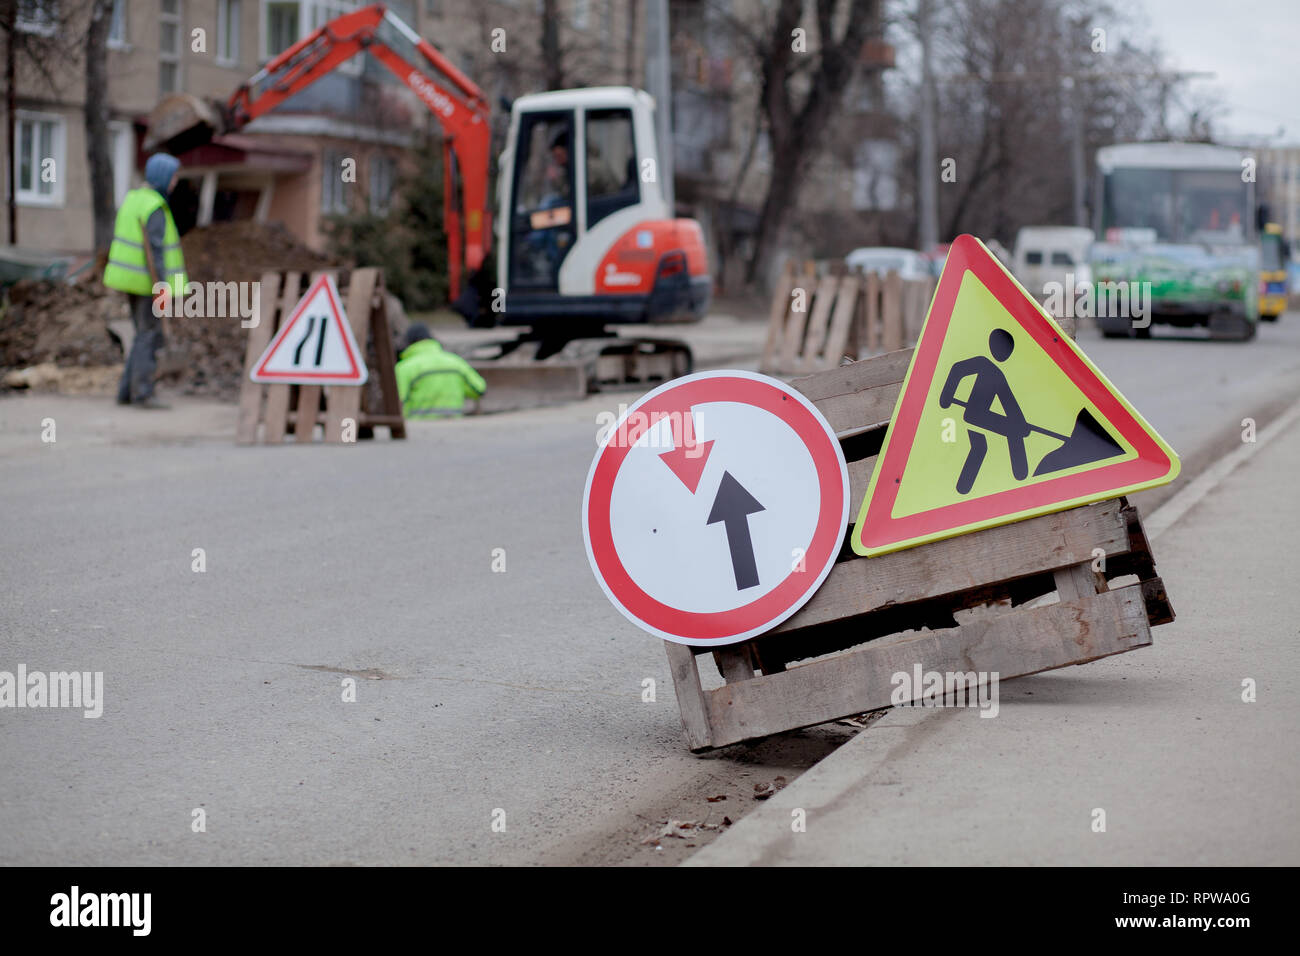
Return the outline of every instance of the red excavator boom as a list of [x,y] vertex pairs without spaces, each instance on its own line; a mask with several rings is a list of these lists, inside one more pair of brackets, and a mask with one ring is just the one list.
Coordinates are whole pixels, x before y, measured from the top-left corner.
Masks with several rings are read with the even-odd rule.
[[227,105],[223,131],[232,131],[267,113],[361,51],[370,53],[416,94],[437,119],[444,133],[444,217],[449,246],[449,281],[452,300],[459,295],[464,274],[480,269],[489,251],[491,230],[488,194],[490,132],[488,103],[479,87],[383,4],[374,4],[333,19],[273,59],[235,91]]

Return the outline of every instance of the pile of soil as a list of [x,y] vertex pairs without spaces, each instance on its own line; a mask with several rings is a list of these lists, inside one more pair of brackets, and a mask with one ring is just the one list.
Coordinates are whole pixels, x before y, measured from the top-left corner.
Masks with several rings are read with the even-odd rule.
[[[0,382],[4,372],[51,362],[62,367],[100,367],[123,363],[122,351],[107,324],[115,319],[130,320],[126,296],[101,285],[102,261],[84,271],[85,278],[76,284],[26,279],[11,286],[0,320]],[[201,282],[258,281],[266,270],[312,270],[342,265],[337,259],[308,249],[281,225],[239,221],[196,228],[181,238],[189,279]],[[228,399],[236,398],[241,384],[247,333],[237,316],[222,318],[169,318],[170,344],[186,360],[176,385],[182,393]]]

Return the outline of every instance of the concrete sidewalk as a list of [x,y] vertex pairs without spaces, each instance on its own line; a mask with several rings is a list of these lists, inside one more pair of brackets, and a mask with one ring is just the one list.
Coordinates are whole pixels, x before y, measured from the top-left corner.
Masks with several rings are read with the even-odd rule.
[[[1130,865],[1296,865],[1300,860],[1300,764],[1297,754],[1300,708],[1290,686],[1300,671],[1300,588],[1296,584],[1296,542],[1300,537],[1300,430],[1289,412],[1253,454],[1152,543],[1178,620],[1153,630],[1154,646],[1087,665],[1002,683],[999,716],[983,720],[975,709],[896,709],[799,778],[690,861],[686,865],[1099,864]],[[1258,702],[1243,703],[1243,680],[1255,680]],[[1093,832],[1094,809],[1105,810],[1106,832]],[[793,832],[792,813],[806,812],[806,832]]]

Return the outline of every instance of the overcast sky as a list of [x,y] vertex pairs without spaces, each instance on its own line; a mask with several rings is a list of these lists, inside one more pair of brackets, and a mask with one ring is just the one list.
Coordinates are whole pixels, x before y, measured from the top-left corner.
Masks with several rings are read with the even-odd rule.
[[[1269,139],[1271,144],[1300,144],[1300,0],[1136,0],[1135,6],[1144,10],[1148,35],[1157,40],[1167,56],[1170,68],[1214,72],[1216,78],[1189,81],[1191,91],[1215,93],[1226,108],[1214,126],[1224,134]],[[1280,126],[1286,131],[1280,139],[1276,138]]]

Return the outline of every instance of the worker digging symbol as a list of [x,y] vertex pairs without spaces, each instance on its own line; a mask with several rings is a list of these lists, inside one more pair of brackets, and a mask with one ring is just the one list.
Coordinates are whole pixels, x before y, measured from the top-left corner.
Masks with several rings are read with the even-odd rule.
[[[1006,440],[1012,474],[1017,481],[1024,481],[1029,475],[1025,443],[1031,432],[1038,432],[1063,443],[1039,461],[1032,475],[1036,477],[1123,454],[1123,449],[1085,407],[1077,415],[1073,431],[1068,436],[1031,423],[1026,419],[1002,369],[987,357],[978,355],[955,363],[951,368],[940,395],[939,404],[943,409],[955,404],[963,407],[963,419],[967,425],[970,450],[956,483],[957,493],[965,495],[973,488],[988,451],[987,431],[1001,436]],[[996,328],[989,335],[989,352],[998,363],[1005,363],[1014,350],[1014,337],[1004,329]],[[963,379],[973,375],[975,379],[968,399],[964,402],[954,396]],[[994,410],[995,401],[1002,411]]]

